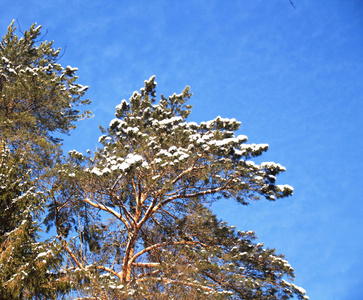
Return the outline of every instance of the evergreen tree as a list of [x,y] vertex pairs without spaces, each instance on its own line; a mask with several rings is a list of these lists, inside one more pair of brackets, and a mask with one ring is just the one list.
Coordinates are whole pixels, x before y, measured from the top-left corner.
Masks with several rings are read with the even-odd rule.
[[58,233],[69,258],[67,268],[68,274],[78,280],[80,296],[88,296],[100,299],[205,299],[289,299],[295,296],[299,299],[308,299],[303,290],[292,283],[293,270],[284,258],[270,249],[264,249],[262,244],[254,244],[254,232],[237,232],[217,219],[208,208],[210,203],[223,197],[232,198],[244,205],[261,198],[272,200],[290,196],[294,190],[289,185],[276,185],[276,176],[286,169],[279,164],[271,162],[257,164],[250,160],[260,155],[269,148],[267,144],[248,144],[246,135],[234,135],[241,125],[237,120],[218,117],[213,120],[199,124],[186,121],[192,106],[185,104],[191,95],[188,87],[179,95],[174,94],[167,98],[162,95],[160,101],[156,103],[155,78],[151,77],[139,92],[134,92],[129,101],[123,100],[116,108],[116,116],[99,140],[103,145],[93,156],[86,156],[76,151],[71,151],[68,165],[62,165],[58,184],[63,186],[59,195],[54,200],[48,223],[54,218]]
[[88,111],[80,112],[77,106],[89,104],[89,100],[82,99],[87,88],[77,84],[76,68],[69,67],[63,68],[58,62],[60,55],[60,49],[53,49],[52,42],[42,41],[40,27],[34,24],[19,37],[13,21],[0,42],[0,179],[0,299],[55,299],[60,292],[68,291],[69,283],[64,281],[64,276],[59,271],[61,264],[60,246],[54,241],[40,241],[40,220],[45,204],[55,192],[50,189],[54,178],[54,164],[60,161],[60,142],[59,133],[66,134],[75,127],[75,122],[90,115]]

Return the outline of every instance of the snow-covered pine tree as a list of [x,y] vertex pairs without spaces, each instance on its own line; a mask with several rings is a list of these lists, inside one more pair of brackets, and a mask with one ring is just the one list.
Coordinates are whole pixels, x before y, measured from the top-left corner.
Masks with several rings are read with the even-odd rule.
[[286,169],[279,164],[271,162],[257,164],[250,160],[268,149],[268,144],[248,144],[246,135],[234,135],[241,125],[237,120],[218,117],[213,120],[199,124],[186,121],[192,106],[185,104],[191,95],[188,87],[180,95],[174,94],[167,98],[161,95],[160,101],[156,102],[155,77],[151,77],[139,92],[134,92],[129,101],[123,100],[116,108],[116,116],[99,140],[103,145],[93,156],[86,156],[76,151],[71,151],[68,168],[63,166],[62,175],[64,190],[55,203],[58,215],[57,227],[69,258],[68,270],[77,275],[80,295],[107,299],[289,299],[295,296],[299,299],[308,299],[303,290],[292,284],[293,270],[282,256],[254,242],[254,233],[237,231],[218,220],[207,207],[210,203],[222,197],[232,198],[242,204],[262,198],[273,200],[291,195],[294,190],[288,185],[276,185],[276,176]]
[[76,121],[89,116],[89,111],[81,112],[77,107],[81,105],[86,105],[91,102],[87,99],[81,99],[88,88],[75,82],[78,78],[75,74],[78,69],[68,66],[64,69],[58,62],[61,50],[53,48],[53,42],[41,41],[41,26],[32,25],[29,29],[25,31],[22,37],[17,36],[13,21],[9,27],[7,32],[0,42],[0,138],[1,144],[5,145],[12,151],[20,151],[27,153],[28,159],[33,158],[37,165],[42,164],[46,165],[50,162],[49,158],[60,140],[55,134],[60,133],[68,134],[75,126]]
[[81,99],[88,88],[77,84],[76,68],[69,67],[63,68],[58,62],[60,55],[60,49],[53,49],[52,42],[42,41],[40,27],[34,24],[19,37],[12,21],[0,43],[0,196],[0,299],[55,299],[57,294],[68,290],[69,282],[63,282],[64,277],[59,271],[61,260],[59,244],[39,239],[39,219],[47,202],[55,192],[49,189],[54,179],[54,163],[59,162],[60,148],[58,132],[67,134],[74,127],[76,121],[89,115],[88,111],[80,112],[77,106],[89,104],[89,100]]

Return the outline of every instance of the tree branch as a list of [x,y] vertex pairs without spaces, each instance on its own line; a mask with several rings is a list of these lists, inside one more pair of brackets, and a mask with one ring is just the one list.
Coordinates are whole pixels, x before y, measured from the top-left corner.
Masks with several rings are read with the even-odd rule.
[[207,245],[203,243],[196,241],[180,241],[178,242],[166,242],[155,244],[143,249],[136,254],[130,259],[129,264],[135,264],[134,261],[143,254],[157,248],[168,245],[194,245],[198,244],[204,247],[207,247]]
[[130,230],[130,226],[127,222],[127,220],[120,214],[111,208],[102,204],[93,202],[89,198],[85,198],[84,200],[83,198],[83,202],[90,204],[92,206],[100,209],[110,213],[116,217],[117,219],[121,220],[123,224],[124,224],[128,231]]
[[[118,200],[117,204],[121,209],[125,215],[126,218],[130,225],[130,227],[132,223],[136,225],[135,219],[134,218],[131,214],[126,208],[122,201],[118,196],[113,196]],[[131,231],[131,228],[130,229]]]
[[229,183],[230,182],[226,182],[225,184],[217,188],[214,188],[202,191],[197,193],[191,194],[179,194],[169,198],[165,200],[160,202],[153,208],[152,213],[154,213],[158,210],[163,206],[176,199],[181,198],[191,198],[205,195],[209,194],[213,194],[221,191],[225,189]]
[[142,277],[144,278],[136,279],[137,282],[141,282],[149,280],[155,280],[165,282],[171,284],[176,284],[185,285],[201,289],[209,291],[215,291],[214,289],[207,286],[200,285],[193,283],[185,281],[174,279],[170,279],[159,277],[147,277],[149,278]]

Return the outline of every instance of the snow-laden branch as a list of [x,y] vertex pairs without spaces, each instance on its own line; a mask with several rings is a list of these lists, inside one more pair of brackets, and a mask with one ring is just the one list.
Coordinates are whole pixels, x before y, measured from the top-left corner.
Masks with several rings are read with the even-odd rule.
[[121,275],[117,272],[112,269],[101,265],[102,266],[97,266],[98,269],[103,270],[107,272],[112,273],[110,274],[117,276],[121,281]]
[[133,263],[133,266],[142,267],[146,267],[151,268],[158,267],[162,264],[159,263],[151,262],[148,262],[144,263]]

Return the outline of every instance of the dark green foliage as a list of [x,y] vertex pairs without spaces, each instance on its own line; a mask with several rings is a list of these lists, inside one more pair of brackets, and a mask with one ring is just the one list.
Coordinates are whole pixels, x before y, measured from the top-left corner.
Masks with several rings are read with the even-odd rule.
[[41,220],[47,203],[55,192],[51,188],[52,183],[56,181],[54,163],[60,162],[59,133],[66,134],[75,127],[75,121],[89,116],[89,111],[81,112],[77,106],[88,104],[89,100],[82,99],[87,88],[76,83],[75,68],[68,67],[64,68],[58,63],[60,56],[60,49],[53,49],[52,42],[42,41],[40,26],[33,25],[19,38],[13,21],[0,42],[0,190],[0,299],[54,299],[61,293],[68,292],[71,283],[65,280],[65,273],[61,271],[62,258],[60,244],[53,239],[45,241],[40,236]]
[[59,252],[59,247],[51,241],[38,242],[39,224],[40,217],[43,209],[45,197],[44,193],[36,189],[37,185],[32,178],[30,169],[26,169],[24,162],[18,155],[13,155],[7,150],[1,152],[0,179],[0,260],[0,299],[51,299],[56,297],[57,292],[57,288],[63,285],[62,289],[66,288],[67,284],[57,283],[54,279],[61,279],[57,275],[50,273],[60,267],[61,259]]

